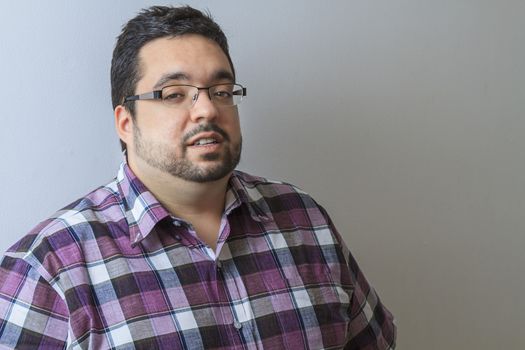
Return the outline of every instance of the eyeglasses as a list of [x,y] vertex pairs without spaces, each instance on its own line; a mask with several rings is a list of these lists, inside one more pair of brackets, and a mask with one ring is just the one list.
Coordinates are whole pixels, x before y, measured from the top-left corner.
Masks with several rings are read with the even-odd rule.
[[182,84],[166,86],[161,89],[150,92],[137,95],[129,96],[124,99],[124,103],[131,101],[142,100],[160,100],[166,105],[170,107],[181,108],[190,108],[194,105],[198,98],[201,90],[207,90],[209,98],[216,107],[225,107],[238,105],[246,94],[246,88],[239,84],[234,84],[228,83],[226,84],[218,84],[207,87],[198,87],[191,85],[186,85]]

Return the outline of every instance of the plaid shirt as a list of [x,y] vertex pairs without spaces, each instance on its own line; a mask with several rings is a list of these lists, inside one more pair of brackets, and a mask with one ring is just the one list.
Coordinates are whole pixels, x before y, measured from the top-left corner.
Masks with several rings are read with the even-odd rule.
[[0,348],[34,349],[296,349],[394,349],[396,331],[392,316],[369,285],[324,210],[309,196],[291,185],[274,182],[235,171],[230,179],[216,252],[212,251],[198,239],[191,224],[170,215],[132,172],[124,162],[115,180],[75,202],[40,224],[10,249],[0,261]]

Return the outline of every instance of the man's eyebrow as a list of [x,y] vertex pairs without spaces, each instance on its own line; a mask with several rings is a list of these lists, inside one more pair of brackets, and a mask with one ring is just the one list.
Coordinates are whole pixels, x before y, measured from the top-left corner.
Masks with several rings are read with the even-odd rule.
[[232,73],[230,71],[226,70],[219,70],[214,73],[212,81],[213,79],[214,81],[221,80],[228,80],[233,83],[235,82],[235,80]]
[[161,89],[167,82],[175,80],[180,80],[189,81],[190,77],[185,73],[181,72],[176,72],[172,73],[168,73],[162,76],[153,87],[154,90],[159,89]]

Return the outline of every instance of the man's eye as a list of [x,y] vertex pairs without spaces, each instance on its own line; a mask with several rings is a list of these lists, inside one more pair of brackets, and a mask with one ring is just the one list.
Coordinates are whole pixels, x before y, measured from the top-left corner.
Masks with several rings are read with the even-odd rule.
[[163,96],[164,101],[165,100],[183,100],[185,96],[184,94],[178,93],[171,93],[165,96]]
[[229,91],[221,90],[223,91],[217,91],[213,94],[218,98],[228,98],[232,97],[232,93]]

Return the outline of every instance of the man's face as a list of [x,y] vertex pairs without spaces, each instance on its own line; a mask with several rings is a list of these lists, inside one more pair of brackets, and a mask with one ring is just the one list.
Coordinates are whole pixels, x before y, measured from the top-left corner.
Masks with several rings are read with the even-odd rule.
[[[159,100],[143,100],[135,102],[135,120],[133,124],[133,140],[128,142],[128,161],[136,167],[158,170],[189,181],[200,182],[214,181],[229,175],[239,162],[242,142],[237,107],[217,107],[210,100],[206,90],[200,90],[199,98],[190,109],[179,109],[165,105]],[[166,86],[176,84],[187,84],[203,87],[220,83],[233,82],[233,74],[227,57],[216,43],[202,36],[196,35],[184,35],[173,38],[162,38],[153,40],[142,47],[139,53],[139,70],[142,76],[136,87],[136,94],[159,90]],[[209,144],[201,141],[206,139],[215,141]]]

